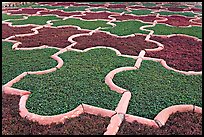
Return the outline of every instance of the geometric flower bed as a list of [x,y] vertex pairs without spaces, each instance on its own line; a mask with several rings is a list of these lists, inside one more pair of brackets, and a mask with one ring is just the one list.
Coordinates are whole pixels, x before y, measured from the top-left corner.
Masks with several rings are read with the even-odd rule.
[[2,121],[2,134],[59,134],[72,135],[98,134],[102,135],[135,134],[189,134],[202,134],[202,91],[202,33],[202,4],[193,2],[192,3],[184,2],[173,3],[165,2],[95,2],[36,2],[34,3],[13,8],[3,8],[2,21],[2,48],[3,52],[2,59],[2,104],[3,108]]
[[[64,27],[56,28],[44,27],[40,29],[38,29],[38,31],[39,33],[35,35],[29,36],[20,36],[12,38],[9,40],[14,40],[23,43],[18,46],[19,48],[32,47],[38,47],[44,45],[48,45],[52,47],[64,48],[71,44],[67,39],[71,36],[75,34],[82,33],[86,33],[90,31],[80,30],[79,30],[75,27]],[[46,37],[50,36],[49,37],[49,38]]]
[[14,51],[16,50],[12,50],[12,46],[13,44],[9,42],[3,42],[2,45],[2,84],[5,84],[22,73],[26,71],[36,71],[45,70],[49,68],[53,67],[57,65],[57,62],[51,58],[49,57],[53,54],[59,50],[53,49],[40,49],[24,51],[20,50]]
[[142,117],[146,117],[152,119],[162,110],[167,107],[178,104],[193,104],[197,106],[202,106],[202,76],[186,76],[182,74],[177,73],[173,71],[167,70],[159,63],[147,60],[143,60],[140,69],[136,70],[126,71],[117,73],[113,79],[113,82],[120,87],[124,88],[128,90],[132,93],[131,99],[128,108],[127,113],[130,114]]
[[148,53],[144,56],[147,56],[155,58],[160,58],[164,59],[169,66],[178,70],[191,71],[202,71],[202,41],[198,41],[198,39],[195,39],[191,37],[181,36],[170,36],[168,37],[154,36],[151,37],[152,40],[155,40],[165,45],[163,50],[162,50],[158,52],[146,52]]

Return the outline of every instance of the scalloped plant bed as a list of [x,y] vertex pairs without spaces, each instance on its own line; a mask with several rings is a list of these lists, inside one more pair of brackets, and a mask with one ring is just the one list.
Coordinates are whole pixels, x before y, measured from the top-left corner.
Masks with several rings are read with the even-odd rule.
[[23,20],[10,20],[7,22],[11,22],[13,26],[14,25],[23,25],[30,24],[39,25],[43,25],[47,24],[47,21],[52,20],[58,20],[62,19],[56,16],[28,16],[28,18]]
[[155,36],[154,35],[150,38],[163,44],[164,45],[164,49],[158,52],[147,52],[145,56],[150,57],[163,59],[166,61],[167,65],[175,69],[185,71],[202,71],[202,41],[199,41],[191,37],[181,36],[173,36],[169,37]]
[[50,125],[40,125],[36,122],[32,122],[26,119],[21,117],[18,112],[19,108],[18,104],[20,99],[20,96],[5,94],[3,92],[2,97],[2,134],[5,135],[103,135],[110,121],[110,117],[103,117],[99,115],[94,115],[86,113],[81,114],[77,117],[68,119],[66,119],[64,123],[54,123]]
[[36,28],[33,26],[19,27],[14,27],[10,26],[7,24],[2,24],[2,38],[4,39],[9,37],[12,36],[19,34],[32,33],[34,32],[30,29]]
[[120,127],[120,128],[116,135],[202,135],[202,114],[190,112],[177,112],[173,114],[171,114],[168,120],[165,125],[160,128],[157,128],[149,126],[139,123],[136,121],[135,121],[131,123],[124,120]]
[[137,33],[144,34],[149,34],[149,32],[143,31],[139,29],[141,27],[146,25],[150,25],[150,23],[142,23],[141,21],[135,20],[133,21],[134,20],[128,21],[115,22],[111,22],[117,25],[111,28],[103,28],[100,30],[110,32],[112,34],[113,34],[120,36],[125,36]]
[[99,20],[103,19],[106,20],[110,20],[112,19],[108,18],[108,16],[113,15],[115,15],[113,13],[105,12],[101,11],[103,12],[97,12],[83,13],[86,15],[78,16],[79,17],[85,20],[92,20],[101,19]]
[[23,43],[19,45],[18,48],[22,48],[37,47],[44,45],[47,45],[53,47],[64,48],[70,45],[72,43],[68,41],[68,39],[69,37],[75,34],[81,34],[91,32],[87,30],[78,30],[78,28],[74,27],[66,27],[54,28],[48,27],[44,27],[40,29],[38,29],[38,32],[40,33],[30,36],[20,36],[12,38],[9,40],[13,40]]
[[10,19],[23,19],[23,16],[21,15],[8,15],[4,13],[2,13],[2,21]]
[[126,12],[128,11],[122,8],[117,9],[111,8],[93,8],[95,9],[91,9],[89,10],[95,12],[102,11],[106,11],[118,13]]
[[40,11],[44,11],[46,9],[41,8],[37,9],[29,8],[22,8],[18,10],[15,10],[11,11],[13,10],[7,11],[7,13],[16,14],[35,14]]
[[189,17],[195,17],[196,14],[192,12],[175,12],[163,11],[159,11],[161,12],[157,12],[161,15],[181,15]]
[[[135,60],[131,58],[127,58],[116,55],[116,52],[109,49],[93,49],[83,53],[74,51],[65,52],[59,55],[59,56],[64,62],[63,66],[58,70],[52,73],[41,75],[27,75],[21,80],[13,85],[14,88],[25,90],[32,92],[29,97],[26,106],[29,111],[41,115],[52,115],[61,114],[72,110],[82,103],[111,110],[115,109],[122,95],[109,89],[109,88],[105,83],[104,79],[108,72],[116,68],[126,66],[134,66]],[[30,85],[34,82],[35,84]],[[38,81],[37,83],[34,81]]]
[[162,17],[169,19],[168,20],[164,22],[163,23],[173,26],[186,26],[186,27],[190,25],[193,25],[202,26],[202,24],[194,23],[195,22],[190,22],[191,19],[195,19],[196,18],[192,18],[179,15],[172,15],[168,16],[159,16]]
[[179,34],[183,34],[196,37],[200,39],[202,39],[202,27],[198,26],[184,27],[179,27],[169,26],[165,24],[159,24],[161,23],[157,24],[153,27],[149,27],[146,29],[151,30],[153,30],[155,35],[164,35]]
[[59,50],[53,49],[39,49],[27,51],[16,50],[12,50],[12,46],[13,44],[9,42],[2,42],[2,85],[5,84],[16,77],[22,73],[26,71],[34,71],[45,70],[56,66],[57,64],[57,62],[53,59],[50,56]]
[[94,30],[100,27],[111,27],[111,25],[107,24],[107,21],[101,20],[94,21],[82,20],[74,18],[67,18],[69,19],[62,20],[52,21],[53,25],[51,25],[56,27],[58,26],[71,25],[80,27],[81,29],[85,29]]
[[146,35],[136,35],[132,37],[118,37],[108,34],[104,32],[96,32],[91,35],[87,36],[79,36],[72,39],[78,43],[71,48],[73,48],[83,50],[88,48],[100,46],[111,47],[120,51],[121,54],[130,55],[136,56],[139,55],[140,51],[146,49],[153,49],[158,47],[157,44],[150,42],[145,41]]
[[127,12],[124,14],[128,14],[139,15],[146,15],[153,14],[151,12],[153,11],[150,10],[131,10],[131,12]]
[[30,7],[35,8],[40,8],[51,9],[55,9],[62,10],[66,7],[62,6],[56,6],[42,5],[33,5]]
[[[43,125],[45,126],[40,125],[36,122],[32,122],[26,119],[21,117],[18,112],[18,104],[21,97],[16,95],[11,95],[3,93],[2,96],[2,135],[103,135],[106,130],[108,125],[110,121],[110,117],[104,117],[84,113],[74,118],[66,119],[63,125],[62,123],[47,125]],[[130,123],[124,120],[119,129],[116,135],[146,135],[144,134],[153,135],[202,135],[202,114],[200,114],[189,112],[177,112],[169,117],[168,121],[164,126],[160,128],[156,128],[138,123],[135,121]]]
[[152,24],[154,20],[158,20],[161,19],[155,16],[157,15],[151,15],[143,16],[139,16],[133,15],[135,16],[132,15],[124,14],[120,16],[111,16],[117,19],[116,20],[120,21],[129,20],[140,20],[144,22],[152,22]]
[[39,15],[46,15],[51,14],[55,15],[68,17],[71,16],[75,15],[79,15],[82,13],[80,12],[64,12],[59,10],[55,10],[49,11],[51,10],[47,11],[43,11],[39,12]]
[[120,87],[124,88],[130,91],[132,95],[129,104],[127,111],[127,114],[153,119],[161,110],[170,106],[180,104],[193,104],[197,106],[202,106],[202,75],[186,75],[182,74],[169,70],[165,69],[160,63],[148,60],[143,60],[141,65],[139,69],[137,70],[124,71],[116,74],[114,78],[113,77],[113,82]]

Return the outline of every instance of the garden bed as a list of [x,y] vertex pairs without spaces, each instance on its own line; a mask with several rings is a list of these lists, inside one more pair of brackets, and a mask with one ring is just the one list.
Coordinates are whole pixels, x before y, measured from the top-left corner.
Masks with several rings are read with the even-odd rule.
[[152,21],[157,20],[161,19],[155,16],[157,15],[151,15],[143,16],[139,16],[133,15],[135,16],[132,15],[124,14],[120,16],[111,16],[117,19],[116,20],[122,21],[127,20],[140,20],[144,22],[154,22]]
[[19,112],[18,104],[20,99],[20,96],[12,95],[2,94],[2,134],[5,135],[103,135],[104,133],[107,129],[106,128],[110,122],[110,118],[108,117],[103,117],[99,115],[98,116],[86,113],[84,113],[75,118],[66,119],[64,123],[54,123],[50,125],[40,125],[36,122],[32,122],[26,119],[21,117],[18,112]]
[[44,45],[48,45],[52,47],[64,48],[70,45],[72,43],[68,41],[68,39],[69,37],[75,34],[82,33],[87,33],[90,31],[80,30],[79,30],[75,27],[65,27],[57,28],[43,27],[42,29],[38,29],[39,33],[35,35],[29,36],[17,37],[10,39],[13,40],[18,41],[22,43],[17,47],[21,48],[38,47]]
[[34,32],[30,29],[35,28],[33,26],[19,27],[12,27],[7,24],[2,24],[2,38],[4,39],[9,37],[12,36],[19,34],[32,33]]
[[190,112],[176,112],[170,116],[165,125],[160,128],[157,128],[142,124],[141,124],[136,121],[132,122],[132,123],[125,121],[124,120],[119,129],[119,130],[116,135],[202,135],[202,114]]
[[131,55],[138,56],[141,50],[148,49],[153,49],[158,47],[157,44],[150,42],[145,41],[146,35],[136,35],[132,37],[116,37],[106,33],[102,32],[98,32],[94,33],[90,36],[80,36],[72,39],[78,43],[72,47],[74,48],[82,50],[88,48],[100,46],[110,47],[114,48],[118,50],[123,54],[127,55]]
[[185,71],[202,71],[202,41],[198,41],[193,38],[184,36],[176,36],[166,37],[156,36],[152,36],[151,39],[159,42],[163,44],[164,45],[164,49],[158,52],[147,52],[145,56],[156,58],[164,59],[169,66],[175,69]]
[[177,15],[173,15],[171,16],[159,16],[162,17],[169,19],[168,20],[164,22],[163,23],[174,26],[184,26],[188,27],[189,25],[193,25],[202,26],[202,24],[194,23],[195,22],[190,22],[191,19],[195,19],[193,18],[186,17],[184,16]]

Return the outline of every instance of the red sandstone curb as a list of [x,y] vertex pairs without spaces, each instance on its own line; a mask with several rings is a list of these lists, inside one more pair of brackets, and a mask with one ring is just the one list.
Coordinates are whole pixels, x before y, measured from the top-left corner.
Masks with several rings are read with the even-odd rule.
[[[175,106],[171,106],[162,110],[154,119],[160,127],[164,125],[165,125],[165,124],[168,119],[170,115],[178,111],[181,112],[191,111],[195,112],[195,106],[193,105],[173,105]],[[202,113],[202,108],[198,107],[196,107],[196,112],[198,113]]]

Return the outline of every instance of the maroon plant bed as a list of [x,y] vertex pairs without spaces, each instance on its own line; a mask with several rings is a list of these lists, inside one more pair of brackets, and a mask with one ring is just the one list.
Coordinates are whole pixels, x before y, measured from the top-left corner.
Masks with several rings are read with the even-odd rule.
[[126,5],[124,4],[110,4],[106,7],[109,8],[121,8],[125,9],[126,7]]
[[117,135],[202,135],[202,114],[190,112],[190,111],[188,112],[177,112],[171,115],[170,116],[165,125],[160,128],[157,128],[142,124],[141,124],[136,121],[130,123],[124,120],[120,127],[118,132]]
[[69,6],[74,4],[76,2],[57,2],[55,3],[50,4],[48,5],[55,6]]
[[138,16],[132,15],[124,14],[120,16],[111,16],[117,19],[116,20],[122,21],[127,20],[140,20],[146,22],[153,22],[155,20],[159,20],[161,19],[155,16],[157,15],[152,15],[142,16]]
[[131,6],[129,6],[129,8],[134,9],[147,9],[147,7],[135,5]]
[[22,8],[17,8],[15,7],[11,8],[5,7],[7,8],[2,8],[2,12],[3,11],[16,10],[18,10]]
[[100,46],[111,47],[116,49],[120,51],[122,54],[131,55],[137,56],[140,52],[143,49],[147,49],[157,48],[158,46],[154,43],[149,42],[145,41],[146,35],[136,35],[133,37],[116,37],[112,35],[102,32],[95,32],[97,33],[93,33],[93,35],[89,36],[82,36],[72,39],[78,43],[72,47],[74,48],[82,50],[88,48]]
[[89,31],[83,30],[79,30],[75,27],[63,27],[57,28],[43,27],[43,28],[38,30],[39,32],[38,34],[30,36],[18,37],[13,38],[10,40],[13,40],[21,42],[22,44],[19,45],[18,48],[22,48],[37,47],[44,45],[47,45],[53,47],[64,48],[70,45],[71,44],[68,40],[69,37],[75,34],[86,33],[91,32]]
[[57,3],[55,2],[37,2],[38,4],[43,5],[51,5]]
[[189,21],[194,18],[191,18],[179,15],[172,15],[170,16],[162,16],[160,17],[164,17],[168,19],[167,21],[163,22],[163,23],[174,26],[184,26],[195,25],[199,25],[199,24],[191,22]]
[[87,15],[79,16],[79,17],[83,19],[88,20],[100,19],[111,20],[111,19],[107,17],[110,15],[115,15],[107,12],[98,12],[92,13],[94,12],[90,13],[86,12],[88,13],[83,13]]
[[165,60],[168,66],[172,67],[172,68],[184,71],[202,71],[202,41],[198,41],[193,38],[184,36],[173,36],[168,38],[166,37],[157,36],[153,36],[149,39],[157,41],[163,44],[164,45],[164,49],[158,52],[147,52],[144,56],[156,58],[160,58]]
[[30,8],[25,8],[25,9],[13,11],[8,11],[8,13],[15,14],[35,14],[39,11],[41,11],[46,10],[42,8],[38,8],[32,9],[34,8],[28,9]]
[[26,119],[21,117],[18,112],[19,112],[18,105],[20,98],[20,96],[14,95],[10,95],[2,93],[2,134],[5,135],[102,135],[106,132],[108,124],[110,123],[110,119],[109,117],[105,117],[93,115],[86,113],[79,115],[79,117],[72,118],[68,119],[65,120],[64,124],[62,123],[47,125],[40,125],[36,122],[32,122]]
[[172,11],[184,11],[185,8],[172,7],[168,7],[167,10]]
[[12,36],[19,34],[33,33],[34,32],[30,29],[34,28],[34,26],[18,27],[12,27],[7,24],[2,24],[2,38],[4,39],[9,37]]
[[202,9],[196,8],[190,8],[183,10],[185,11],[189,11],[198,12],[202,12]]
[[154,6],[156,7],[150,7],[138,6],[134,5],[136,6],[129,6],[129,8],[134,9],[146,9],[144,10],[153,9],[153,10],[166,9],[163,7]]
[[55,15],[67,17],[75,15],[81,15],[81,12],[64,12],[59,10],[56,10],[52,11],[42,11],[38,13],[41,15],[54,14]]
[[74,3],[73,6],[83,6],[96,7],[105,7],[105,5],[103,4],[95,4],[81,3]]

